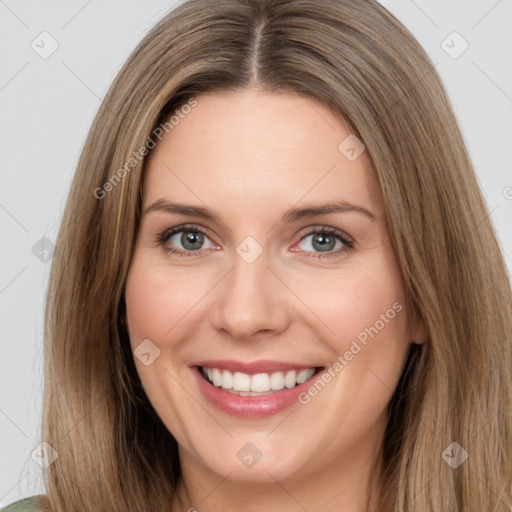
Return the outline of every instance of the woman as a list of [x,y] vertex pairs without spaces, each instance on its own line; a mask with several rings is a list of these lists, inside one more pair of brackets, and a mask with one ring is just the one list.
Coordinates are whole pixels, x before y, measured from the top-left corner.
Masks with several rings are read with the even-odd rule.
[[449,101],[430,60],[410,33],[376,1],[302,0],[189,0],[166,16],[138,46],[114,82],[94,122],[76,172],[53,259],[46,315],[45,390],[42,438],[56,452],[45,471],[47,494],[30,500],[29,510],[198,510],[372,511],[503,511],[511,509],[511,364],[512,300],[505,265]]

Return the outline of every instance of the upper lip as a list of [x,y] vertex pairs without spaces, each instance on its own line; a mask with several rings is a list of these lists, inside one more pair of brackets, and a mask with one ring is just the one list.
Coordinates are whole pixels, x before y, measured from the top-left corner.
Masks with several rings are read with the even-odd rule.
[[232,373],[237,372],[245,373],[250,375],[260,373],[270,373],[280,371],[298,370],[312,368],[317,368],[318,366],[307,363],[295,363],[267,360],[260,360],[249,362],[230,360],[206,360],[202,361],[198,361],[190,364],[190,367],[196,366],[221,369],[231,371]]

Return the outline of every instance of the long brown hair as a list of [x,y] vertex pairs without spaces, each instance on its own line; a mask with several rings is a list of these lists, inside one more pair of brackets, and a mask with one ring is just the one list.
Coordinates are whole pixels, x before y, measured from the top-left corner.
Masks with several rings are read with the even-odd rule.
[[[58,458],[44,471],[47,494],[40,502],[47,511],[159,511],[170,505],[180,473],[177,444],[150,404],[138,378],[127,334],[120,323],[124,310],[123,290],[140,218],[145,150],[155,129],[188,101],[207,91],[238,91],[251,86],[270,92],[296,93],[318,100],[340,115],[365,145],[383,195],[390,234],[407,293],[408,309],[424,321],[429,338],[423,348],[413,350],[390,406],[389,421],[382,450],[384,485],[380,502],[382,511],[462,511],[467,512],[510,511],[512,466],[511,395],[512,296],[506,268],[454,114],[433,62],[406,28],[375,0],[189,0],[165,16],[135,49],[110,88],[95,119],[80,158],[63,217],[52,264],[45,316],[45,379],[42,438],[58,452]],[[456,469],[442,456],[454,441],[466,451],[469,457]]]

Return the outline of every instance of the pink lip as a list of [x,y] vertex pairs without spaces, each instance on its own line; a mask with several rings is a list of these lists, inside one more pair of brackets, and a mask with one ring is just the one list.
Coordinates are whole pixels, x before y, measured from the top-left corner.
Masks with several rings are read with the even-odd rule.
[[[298,404],[298,395],[310,387],[315,376],[304,383],[290,389],[285,388],[272,394],[257,396],[240,396],[214,386],[202,376],[200,365],[191,367],[202,393],[207,400],[221,411],[233,416],[251,418],[271,416],[280,412],[294,404]],[[307,368],[307,366],[295,366],[291,369],[300,368]],[[214,366],[203,365],[212,368],[220,368],[220,366]]]
[[299,364],[266,360],[262,360],[250,362],[246,362],[230,360],[206,360],[194,362],[188,366],[200,366],[210,368],[224,369],[233,372],[242,372],[251,375],[259,373],[270,373],[278,371],[301,370],[315,367],[314,365],[304,364]]

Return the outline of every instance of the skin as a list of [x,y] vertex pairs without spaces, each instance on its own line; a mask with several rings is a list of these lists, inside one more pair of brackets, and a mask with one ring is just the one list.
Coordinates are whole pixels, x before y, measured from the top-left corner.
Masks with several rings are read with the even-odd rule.
[[[178,443],[183,475],[179,490],[185,511],[192,506],[200,512],[233,510],[233,503],[245,511],[329,511],[362,512],[366,504],[368,478],[386,426],[386,408],[399,379],[410,343],[424,343],[422,325],[410,325],[405,304],[405,291],[387,230],[382,199],[367,152],[350,162],[337,147],[351,132],[341,118],[316,101],[293,94],[272,94],[250,89],[234,93],[208,93],[197,97],[198,104],[157,145],[148,158],[145,172],[143,210],[159,199],[211,208],[219,218],[211,220],[160,211],[143,213],[126,285],[127,324],[133,349],[148,338],[160,349],[160,354],[148,367],[135,358],[142,384],[154,408]],[[306,406],[298,403],[273,416],[255,419],[239,418],[220,411],[204,399],[188,365],[200,359],[275,360],[329,368],[365,328],[371,327],[396,301],[403,307]],[[323,214],[290,222],[278,221],[289,208],[342,200],[371,210],[376,220],[354,211]],[[159,244],[160,233],[186,223],[209,231],[190,258],[164,251],[165,246],[186,252],[180,233]],[[310,229],[327,227],[340,229],[355,241],[350,250],[340,241],[323,253]],[[235,250],[250,235],[264,250],[254,262],[248,264]],[[237,452],[249,441],[262,452],[261,460],[248,469],[237,457]],[[373,495],[370,510],[380,510]],[[180,510],[177,499],[171,510]]]

